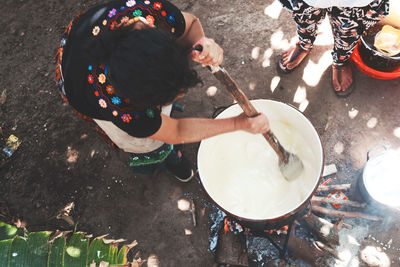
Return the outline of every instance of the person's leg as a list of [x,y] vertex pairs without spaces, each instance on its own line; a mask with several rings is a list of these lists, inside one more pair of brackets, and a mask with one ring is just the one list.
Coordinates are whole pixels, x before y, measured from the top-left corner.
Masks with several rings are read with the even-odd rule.
[[194,176],[194,172],[189,161],[182,153],[181,148],[182,150],[182,145],[175,145],[174,148],[166,159],[165,161],[165,165],[164,166],[167,172],[173,175],[178,180],[183,182],[187,182],[191,180]]
[[294,46],[283,52],[279,62],[279,65],[282,70],[288,72],[292,70],[300,64],[303,60],[309,53],[312,47],[314,42],[317,35],[317,27],[322,21],[325,16],[325,9],[319,9],[309,6],[301,0],[279,0],[285,9],[290,12],[297,26],[297,31],[299,39],[298,43]]
[[332,71],[332,83],[335,93],[339,96],[347,96],[353,91],[353,77],[351,64],[349,64],[350,57],[361,36],[368,28],[372,26],[388,14],[389,0],[376,0],[365,7],[343,8],[333,7],[328,9],[328,14],[331,24],[334,37],[334,47],[332,53],[333,60]]

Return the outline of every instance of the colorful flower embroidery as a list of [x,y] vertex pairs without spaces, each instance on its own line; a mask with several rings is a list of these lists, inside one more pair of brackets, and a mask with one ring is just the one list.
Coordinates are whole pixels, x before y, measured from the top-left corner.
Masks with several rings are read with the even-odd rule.
[[118,112],[114,110],[113,113],[112,111],[113,116],[118,116]]
[[98,35],[100,31],[100,27],[99,26],[95,26],[92,31],[92,33],[94,36]]
[[150,118],[154,118],[154,114],[153,110],[150,109],[146,109],[146,115]]
[[101,98],[100,98],[98,102],[101,107],[103,108],[107,108],[107,104],[105,100]]
[[160,10],[162,8],[162,4],[160,2],[156,2],[153,4],[153,8],[156,10]]
[[151,2],[147,0],[143,2],[145,3],[143,4],[149,5],[150,3]]
[[121,118],[125,123],[129,123],[132,118],[131,117],[129,114],[123,114],[121,117]]
[[102,24],[105,26],[107,24],[107,20],[103,20]]
[[99,83],[104,84],[106,80],[106,77],[103,73],[99,75],[98,78]]
[[135,5],[136,3],[137,2],[133,0],[129,0],[126,2],[126,6],[129,7],[131,7]]
[[165,17],[167,14],[164,10],[163,12],[162,10],[161,15]]
[[175,21],[175,17],[174,14],[171,14],[167,16],[167,19],[168,23],[173,23]]
[[95,91],[94,95],[95,93],[95,97],[96,95],[98,98],[99,94],[98,91]]
[[145,17],[147,18],[146,19],[149,24],[149,25],[153,26],[155,21],[154,17],[150,15],[149,15]]
[[114,96],[111,100],[114,105],[119,105],[121,103],[121,99],[119,97]]
[[110,26],[110,29],[113,30],[118,26],[117,22],[115,21],[113,21]]
[[128,22],[129,21],[129,17],[125,16],[121,19],[120,23],[123,24]]
[[138,17],[142,16],[142,11],[138,9],[137,9],[132,12],[133,16]]
[[111,85],[107,85],[106,88],[107,93],[109,94],[113,94],[114,93],[114,89]]
[[110,9],[108,16],[108,17],[113,18],[111,17],[115,16],[117,10],[115,8],[111,10]]
[[88,82],[91,84],[93,84],[94,80],[94,77],[92,75],[88,75]]
[[92,71],[93,70],[93,66],[91,65],[89,65],[88,68],[89,71]]

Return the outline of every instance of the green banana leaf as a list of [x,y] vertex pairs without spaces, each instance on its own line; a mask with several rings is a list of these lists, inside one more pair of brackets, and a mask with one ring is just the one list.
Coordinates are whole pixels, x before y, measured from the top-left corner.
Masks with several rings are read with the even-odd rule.
[[107,266],[129,266],[132,264],[127,261],[127,254],[131,248],[136,245],[136,241],[128,245],[124,245],[119,249],[118,244],[125,240],[108,240],[103,236],[95,238],[91,241],[91,237],[82,232],[77,232],[70,234],[70,232],[59,232],[55,233],[49,232],[33,232],[29,233],[20,228],[4,223],[0,221],[0,267],[7,267],[90,267],[98,266],[101,262],[110,264]]

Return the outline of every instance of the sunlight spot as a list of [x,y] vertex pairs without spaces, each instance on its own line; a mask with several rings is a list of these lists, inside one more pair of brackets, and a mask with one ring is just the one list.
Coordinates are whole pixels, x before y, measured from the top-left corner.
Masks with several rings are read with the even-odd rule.
[[74,258],[76,258],[80,256],[81,250],[78,248],[71,246],[69,246],[66,250],[67,254],[70,256]]
[[306,100],[306,97],[307,93],[306,92],[306,88],[302,86],[299,86],[296,91],[294,97],[293,102],[298,103],[304,102],[302,101]]
[[90,154],[90,157],[93,158],[96,152],[94,149],[93,149]]
[[18,230],[18,228],[14,227],[7,227],[6,229],[6,233],[8,236],[12,236],[15,235]]
[[378,121],[377,118],[373,117],[374,118],[369,119],[367,123],[367,127],[369,128],[373,128],[377,125]]
[[86,134],[82,134],[80,138],[82,140],[87,138],[89,136]]
[[266,7],[264,11],[264,14],[274,19],[280,18],[279,17],[279,16],[282,10],[282,6],[279,2],[275,0],[272,4]]
[[271,81],[270,88],[272,93],[273,93],[279,84],[281,78],[278,76],[274,76]]
[[192,235],[192,231],[188,229],[184,229],[185,233],[185,235]]
[[214,86],[210,86],[206,91],[207,96],[211,97],[215,95],[216,94],[218,89],[216,89],[218,88]]
[[251,56],[253,59],[257,59],[259,57],[260,53],[260,47],[255,47],[252,49]]
[[12,253],[12,257],[14,257],[18,256],[18,253],[14,252]]
[[309,103],[310,102],[306,99],[305,99],[300,103],[299,108],[299,110],[302,112],[304,112],[307,107]]
[[157,256],[158,255],[152,254],[148,257],[147,262],[147,266],[150,267],[158,267],[160,266],[160,262]]
[[400,138],[400,127],[398,127],[394,129],[393,134],[398,138]]
[[[101,261],[98,266],[99,267],[108,267],[109,265],[109,263],[104,261]],[[93,261],[91,265],[88,267],[96,267],[96,263]],[[94,262],[94,266],[93,264]]]
[[249,85],[249,90],[253,91],[256,87],[256,83],[254,82],[250,82]]
[[331,45],[335,42],[334,41],[330,24],[328,18],[325,18],[322,23],[318,27],[317,33],[318,33],[317,37],[314,43],[314,45],[325,46]]
[[190,202],[188,200],[184,199],[179,199],[177,202],[178,209],[182,211],[189,211],[190,209]]
[[303,79],[307,85],[312,86],[316,86],[319,82],[321,78],[321,77],[328,67],[331,65],[332,61],[332,57],[329,51],[326,51],[321,57],[318,62],[319,63],[315,63],[311,60],[309,60],[307,65],[304,69],[302,80]]
[[371,246],[367,246],[360,252],[360,256],[361,260],[370,266],[374,266],[387,267],[391,266],[391,262],[389,258],[386,254],[376,247]]
[[73,149],[70,147],[68,147],[67,150],[67,162],[70,163],[76,163],[79,156],[79,152],[78,151]]
[[342,142],[338,142],[334,145],[334,149],[335,153],[339,155],[343,153],[344,149],[344,144]]
[[271,47],[274,49],[287,49],[290,45],[288,40],[287,39],[283,39],[284,35],[282,31],[280,30],[279,30],[275,32],[271,35]]
[[263,59],[262,67],[263,66],[265,68],[270,66],[270,59],[273,53],[273,49],[269,48],[264,52]]
[[353,119],[358,115],[359,111],[356,109],[352,108],[348,113],[349,117],[352,119]]

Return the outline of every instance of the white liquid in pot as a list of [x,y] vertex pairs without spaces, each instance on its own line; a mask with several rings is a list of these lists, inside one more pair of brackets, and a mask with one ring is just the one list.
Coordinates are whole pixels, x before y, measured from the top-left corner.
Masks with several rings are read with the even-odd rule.
[[229,212],[237,216],[249,219],[272,219],[286,214],[299,207],[311,193],[319,176],[320,167],[306,141],[302,136],[285,123],[274,121],[272,130],[284,148],[298,156],[303,163],[305,169],[294,181],[287,181],[280,172],[277,155],[262,135],[255,135],[242,131],[233,132],[221,135],[208,139],[205,145],[207,156],[204,164],[208,168],[202,169],[202,177],[208,177],[202,181],[207,191],[216,203]]

